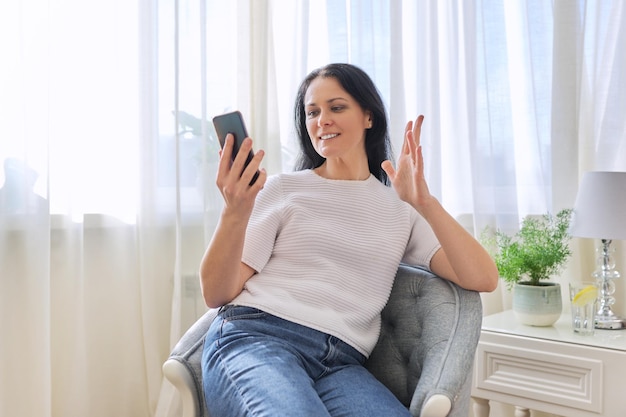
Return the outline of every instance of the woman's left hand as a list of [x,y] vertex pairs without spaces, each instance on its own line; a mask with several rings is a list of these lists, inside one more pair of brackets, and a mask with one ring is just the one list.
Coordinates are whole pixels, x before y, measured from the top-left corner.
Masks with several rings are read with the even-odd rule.
[[406,126],[404,143],[395,170],[389,160],[382,162],[382,167],[389,177],[394,188],[402,200],[412,205],[428,222],[442,247],[433,256],[430,263],[430,269],[436,274],[452,281],[464,288],[479,291],[492,291],[496,288],[498,280],[498,272],[495,264],[487,252],[478,241],[453,218],[430,193],[424,175],[424,166],[420,138],[423,116],[419,115],[415,122],[408,122]]
[[424,175],[424,167],[422,149],[420,142],[421,129],[424,118],[421,114],[415,122],[411,121],[408,122],[405,129],[405,137],[401,153],[398,159],[396,168],[394,168],[391,162],[387,160],[382,163],[382,168],[387,174],[394,188],[402,200],[410,204],[419,212],[423,214],[422,210],[433,198],[429,191]]

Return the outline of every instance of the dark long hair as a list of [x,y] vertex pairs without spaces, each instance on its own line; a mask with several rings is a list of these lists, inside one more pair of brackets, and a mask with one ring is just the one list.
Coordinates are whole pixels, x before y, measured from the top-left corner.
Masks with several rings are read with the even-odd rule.
[[305,95],[312,81],[319,77],[331,77],[336,79],[347,93],[354,98],[364,111],[370,112],[372,116],[372,127],[366,130],[365,143],[367,157],[370,172],[384,184],[389,185],[389,180],[380,163],[388,159],[393,161],[392,149],[389,135],[386,111],[381,95],[370,77],[361,69],[351,64],[335,63],[322,67],[311,72],[302,82],[298,90],[294,107],[295,125],[300,145],[300,153],[295,169],[300,170],[317,168],[326,160],[317,153],[313,146],[306,127],[306,118],[304,101]]

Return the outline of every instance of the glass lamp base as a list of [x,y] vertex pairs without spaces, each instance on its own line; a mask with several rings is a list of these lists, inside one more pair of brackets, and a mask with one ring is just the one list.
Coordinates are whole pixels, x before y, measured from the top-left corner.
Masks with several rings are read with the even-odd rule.
[[598,251],[597,264],[599,268],[593,275],[596,279],[600,294],[598,300],[600,306],[596,314],[594,327],[597,329],[606,329],[613,330],[626,328],[626,319],[618,316],[612,311],[611,307],[615,301],[613,295],[615,291],[614,279],[620,278],[620,273],[615,268],[615,263],[610,255],[614,250],[611,246],[611,239],[602,239],[602,244]]
[[596,316],[594,328],[599,329],[605,329],[609,330],[626,329],[626,319],[614,316],[610,317],[604,317]]

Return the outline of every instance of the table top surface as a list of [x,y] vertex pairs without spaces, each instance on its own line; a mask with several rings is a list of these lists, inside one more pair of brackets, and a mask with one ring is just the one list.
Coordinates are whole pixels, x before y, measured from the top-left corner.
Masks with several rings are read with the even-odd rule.
[[521,324],[516,318],[512,310],[506,310],[483,318],[482,329],[484,331],[541,339],[616,350],[626,351],[626,329],[612,330],[604,330],[596,329],[594,334],[589,336],[582,336],[573,332],[571,325],[571,316],[569,311],[564,313],[553,326],[539,327]]

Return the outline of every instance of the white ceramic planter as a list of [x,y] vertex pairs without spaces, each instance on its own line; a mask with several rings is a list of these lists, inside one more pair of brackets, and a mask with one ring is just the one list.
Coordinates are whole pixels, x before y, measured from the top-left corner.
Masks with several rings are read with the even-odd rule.
[[562,311],[561,287],[559,283],[542,283],[538,286],[529,285],[523,282],[514,284],[513,291],[512,309],[517,319],[524,324],[534,326],[550,326],[558,320]]

